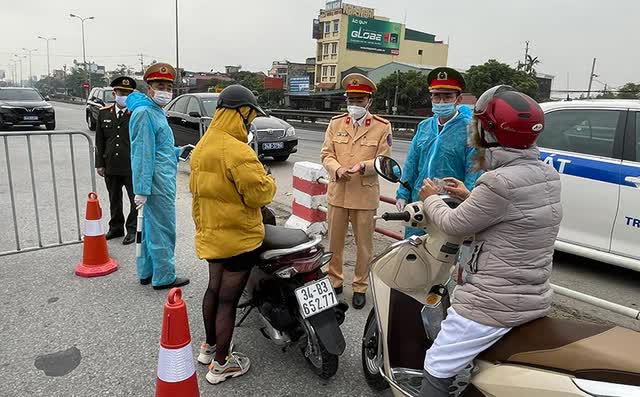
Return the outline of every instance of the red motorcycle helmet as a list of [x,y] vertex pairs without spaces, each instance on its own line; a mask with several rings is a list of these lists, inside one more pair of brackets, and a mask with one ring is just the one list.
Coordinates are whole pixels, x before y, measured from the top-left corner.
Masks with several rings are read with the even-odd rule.
[[[480,132],[483,144],[487,146],[500,146],[521,149],[530,148],[544,128],[544,114],[538,103],[528,96],[507,85],[500,85],[492,88],[483,93],[475,104],[474,115],[480,121],[481,127]],[[490,132],[498,143],[489,144],[484,136],[484,131]]]

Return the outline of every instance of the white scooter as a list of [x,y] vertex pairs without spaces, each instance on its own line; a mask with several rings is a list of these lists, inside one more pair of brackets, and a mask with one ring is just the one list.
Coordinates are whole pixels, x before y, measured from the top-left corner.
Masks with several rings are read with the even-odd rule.
[[[413,397],[419,395],[422,379],[425,353],[438,333],[450,303],[449,292],[453,292],[457,281],[456,260],[463,239],[447,235],[436,229],[423,212],[422,202],[407,204],[404,212],[383,214],[379,219],[403,221],[407,226],[426,228],[430,234],[394,243],[371,262],[370,269],[370,282],[375,304],[367,320],[362,341],[362,361],[365,377],[370,387],[376,390],[383,390],[390,387],[395,397]],[[545,317],[515,328],[489,349],[478,356],[472,365],[456,378],[450,392],[450,396],[483,397],[539,397],[608,396],[625,397],[640,396],[640,333],[621,327],[600,325],[570,320]],[[395,183],[400,183],[401,171],[397,161],[382,155],[375,160],[376,171],[384,178]],[[454,208],[460,202],[445,196],[445,201]]]

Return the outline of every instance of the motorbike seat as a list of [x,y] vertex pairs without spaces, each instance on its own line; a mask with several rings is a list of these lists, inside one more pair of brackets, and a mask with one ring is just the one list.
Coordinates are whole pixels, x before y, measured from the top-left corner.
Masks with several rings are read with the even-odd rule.
[[285,249],[292,248],[310,241],[310,239],[304,231],[300,229],[293,229],[280,226],[265,225],[265,236],[262,247],[266,251],[280,249]]
[[623,327],[600,325],[572,320],[544,317],[514,328],[489,349],[479,355],[478,359],[495,363],[507,363],[531,366],[570,374],[578,378],[597,381],[640,386],[640,333]]

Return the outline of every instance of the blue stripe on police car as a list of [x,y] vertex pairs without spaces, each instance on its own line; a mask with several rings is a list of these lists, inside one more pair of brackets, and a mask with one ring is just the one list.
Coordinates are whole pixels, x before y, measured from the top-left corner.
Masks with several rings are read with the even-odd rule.
[[587,157],[581,157],[574,155],[570,155],[551,152],[541,151],[540,159],[547,164],[554,166],[559,173],[589,179],[625,186],[636,187],[634,183],[625,180],[626,175],[634,175],[640,173],[640,167],[602,160],[597,160]]

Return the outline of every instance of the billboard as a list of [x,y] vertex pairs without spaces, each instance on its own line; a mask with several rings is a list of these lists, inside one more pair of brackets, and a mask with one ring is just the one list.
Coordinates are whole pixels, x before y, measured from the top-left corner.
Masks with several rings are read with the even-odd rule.
[[361,17],[349,16],[347,43],[347,49],[396,55],[399,54],[402,24]]
[[277,90],[282,90],[284,87],[284,82],[282,78],[268,77],[266,77],[264,81],[264,89]]
[[298,77],[289,77],[289,93],[296,95],[308,95],[310,88],[310,80],[309,76],[302,76]]

